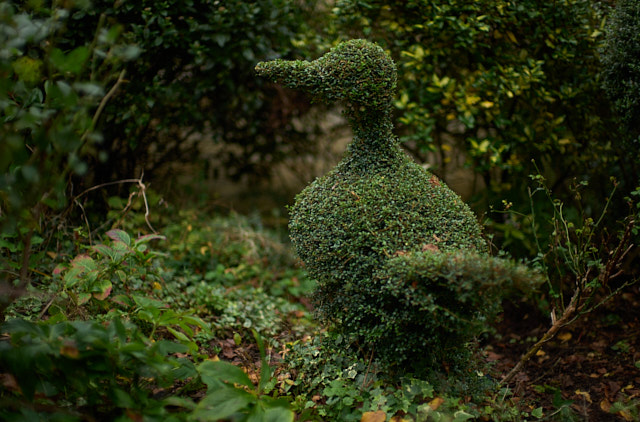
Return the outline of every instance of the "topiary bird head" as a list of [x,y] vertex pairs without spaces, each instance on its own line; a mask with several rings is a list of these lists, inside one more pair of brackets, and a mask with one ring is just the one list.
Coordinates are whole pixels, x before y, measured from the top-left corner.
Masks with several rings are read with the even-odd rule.
[[382,111],[390,110],[393,96],[395,92],[397,76],[395,64],[382,48],[368,41],[359,39],[342,42],[323,56],[311,62],[299,60],[291,61],[277,60],[257,63],[256,71],[259,75],[294,89],[301,89],[310,93],[315,97],[328,102],[343,101],[353,111],[363,109]]

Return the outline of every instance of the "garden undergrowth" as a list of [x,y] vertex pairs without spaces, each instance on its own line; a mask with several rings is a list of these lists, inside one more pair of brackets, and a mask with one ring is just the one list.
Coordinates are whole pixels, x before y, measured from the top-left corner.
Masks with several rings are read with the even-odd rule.
[[[38,262],[32,266],[30,289],[8,309],[0,337],[0,376],[2,380],[0,419],[11,420],[286,421],[458,421],[473,420],[518,421],[545,419],[542,408],[515,400],[508,389],[499,389],[479,360],[475,370],[464,374],[450,374],[455,381],[423,374],[396,376],[377,364],[375,357],[361,358],[339,337],[316,326],[308,299],[315,286],[292,254],[287,243],[261,224],[259,219],[232,214],[207,216],[195,211],[181,211],[156,234],[132,215],[118,227],[89,236],[85,227],[56,234],[56,242],[43,240]],[[19,256],[10,239],[3,237],[1,247],[8,256]]]

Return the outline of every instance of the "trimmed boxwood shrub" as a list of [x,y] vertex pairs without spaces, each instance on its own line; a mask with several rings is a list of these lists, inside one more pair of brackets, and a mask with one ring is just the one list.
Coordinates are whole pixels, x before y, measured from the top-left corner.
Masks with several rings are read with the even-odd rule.
[[[503,264],[495,259],[487,268],[487,248],[475,217],[465,203],[439,179],[414,162],[399,148],[397,138],[393,135],[390,114],[396,79],[395,64],[379,46],[363,40],[352,40],[341,44],[314,62],[280,60],[258,64],[257,72],[293,88],[303,88],[322,99],[346,101],[345,114],[353,127],[354,137],[343,160],[329,173],[315,181],[298,195],[291,211],[290,229],[293,245],[310,273],[320,283],[315,295],[317,314],[321,320],[365,349],[373,349],[382,360],[403,362],[427,345],[439,350],[435,355],[442,355],[448,337],[461,341],[452,346],[460,348],[477,330],[480,315],[493,314],[493,307],[486,306],[477,286],[487,281],[498,286],[511,279],[495,270]],[[457,301],[449,316],[457,320],[456,324],[442,324],[433,314],[434,310],[422,304],[430,295]],[[457,259],[449,253],[465,251],[474,255],[464,255],[465,268],[479,268],[474,282],[447,272],[435,277],[439,267],[457,268]],[[393,287],[410,281],[422,286],[410,300],[404,300]],[[416,261],[406,258],[406,264],[416,265],[418,279],[406,278],[398,263],[399,257],[415,257]],[[454,297],[465,285],[478,299],[473,301]],[[433,357],[420,355],[420,363],[433,364]],[[407,338],[414,336],[416,328],[421,331],[414,341],[407,342]],[[441,284],[450,285],[447,292],[438,290]],[[397,348],[402,342],[407,347]]]

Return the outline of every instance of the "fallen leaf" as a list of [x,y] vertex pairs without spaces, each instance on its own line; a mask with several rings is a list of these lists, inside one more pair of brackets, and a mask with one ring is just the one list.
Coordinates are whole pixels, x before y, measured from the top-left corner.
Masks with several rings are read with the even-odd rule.
[[600,407],[604,412],[608,413],[610,408],[611,408],[611,404],[608,400],[604,399],[600,402]]
[[435,411],[436,410],[444,403],[444,399],[440,397],[437,397],[432,400],[428,404],[431,409]]
[[557,336],[561,341],[565,342],[571,339],[572,338],[572,334],[569,332],[563,332]]
[[382,422],[386,421],[386,414],[383,410],[379,410],[375,412],[364,412],[361,419],[361,422]]
[[623,409],[616,413],[620,416],[626,421],[633,421],[633,417],[628,411]]
[[5,373],[7,374],[0,374],[0,379],[2,382],[2,386],[10,390],[15,391],[20,391],[20,388],[14,376],[11,374]]
[[576,389],[575,394],[583,397],[588,403],[592,403],[592,400],[589,393],[584,391],[577,390]]
[[79,351],[75,345],[75,344],[71,343],[67,343],[62,346],[61,345],[60,352],[59,350],[60,355],[73,359],[75,359],[79,358]]
[[536,356],[544,356],[547,354],[541,349],[536,352]]
[[143,420],[143,416],[139,413],[134,410],[130,409],[127,409],[126,412],[127,417],[131,420],[135,422],[142,422]]

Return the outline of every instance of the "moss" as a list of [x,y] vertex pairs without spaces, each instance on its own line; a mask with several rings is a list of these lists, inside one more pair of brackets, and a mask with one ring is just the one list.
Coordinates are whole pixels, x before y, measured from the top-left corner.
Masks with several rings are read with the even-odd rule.
[[[427,270],[455,264],[451,254],[461,250],[472,255],[467,261],[489,262],[480,227],[468,206],[438,178],[414,162],[401,150],[393,133],[390,112],[396,77],[395,64],[379,46],[363,40],[353,40],[341,44],[316,61],[279,61],[260,63],[256,68],[258,73],[293,88],[301,88],[326,101],[343,100],[346,104],[346,114],[353,128],[354,136],[342,161],[329,173],[316,180],[299,194],[291,210],[290,233],[294,247],[319,286],[314,296],[318,317],[335,330],[355,341],[362,340],[361,348],[375,350],[383,360],[405,362],[423,351],[425,344],[440,351],[448,350],[452,339],[460,349],[476,330],[479,303],[455,315],[461,321],[472,320],[464,331],[456,324],[445,324],[418,300],[407,301],[389,285],[404,286],[410,280],[425,286],[417,295],[424,298],[440,296],[443,283],[434,281]],[[412,280],[404,270],[411,261],[421,271],[413,271],[425,277],[423,281]],[[452,290],[445,293],[450,297],[455,294],[460,279],[450,279]],[[429,365],[434,363],[433,356],[417,358]],[[465,301],[453,298],[451,303],[465,307]],[[423,334],[414,337],[416,329]],[[401,259],[406,265],[398,266]],[[404,341],[413,337],[417,341]]]

